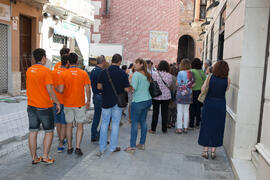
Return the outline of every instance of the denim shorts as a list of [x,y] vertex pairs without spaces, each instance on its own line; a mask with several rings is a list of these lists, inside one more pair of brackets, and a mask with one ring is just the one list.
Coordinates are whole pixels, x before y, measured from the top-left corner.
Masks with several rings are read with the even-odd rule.
[[66,123],[73,123],[74,119],[77,123],[84,123],[86,120],[86,107],[84,106],[82,107],[65,107],[64,110],[66,119]]
[[64,109],[64,105],[62,104],[60,104],[61,111],[59,112],[61,113],[56,114],[57,112],[56,108],[56,104],[55,103],[53,108],[54,112],[54,122],[58,124],[66,124]]
[[42,124],[42,126],[45,132],[53,132],[54,130],[54,118],[53,107],[49,108],[37,108],[32,106],[28,106],[27,109],[29,121],[29,131],[32,132],[39,131],[40,129],[40,124]]

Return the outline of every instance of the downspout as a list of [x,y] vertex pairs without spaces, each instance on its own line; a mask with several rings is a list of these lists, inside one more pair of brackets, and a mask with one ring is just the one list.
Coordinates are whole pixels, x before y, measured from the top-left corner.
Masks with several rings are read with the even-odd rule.
[[262,127],[263,116],[264,112],[265,96],[266,87],[267,73],[268,69],[269,53],[270,36],[270,9],[269,11],[268,28],[267,42],[266,47],[265,58],[264,69],[263,82],[262,93],[261,100],[260,117],[258,132],[257,143],[259,143],[261,141]]

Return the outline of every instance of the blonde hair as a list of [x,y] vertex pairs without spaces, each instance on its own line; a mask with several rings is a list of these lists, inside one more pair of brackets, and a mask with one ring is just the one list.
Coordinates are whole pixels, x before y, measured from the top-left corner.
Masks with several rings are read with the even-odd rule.
[[135,63],[143,64],[143,66],[139,69],[137,70],[139,71],[143,71],[149,82],[153,81],[152,80],[151,74],[149,73],[147,69],[147,65],[146,61],[140,58],[136,59]]
[[191,64],[190,60],[186,58],[187,59],[182,59],[180,65],[180,69],[181,71],[186,70],[192,69],[191,68]]

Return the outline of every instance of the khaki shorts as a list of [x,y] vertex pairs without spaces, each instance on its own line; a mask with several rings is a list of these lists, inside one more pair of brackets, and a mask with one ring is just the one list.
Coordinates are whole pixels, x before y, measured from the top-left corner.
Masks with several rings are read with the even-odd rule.
[[84,106],[82,107],[64,107],[64,111],[66,120],[66,123],[73,123],[74,119],[77,123],[84,123],[86,120],[86,107]]

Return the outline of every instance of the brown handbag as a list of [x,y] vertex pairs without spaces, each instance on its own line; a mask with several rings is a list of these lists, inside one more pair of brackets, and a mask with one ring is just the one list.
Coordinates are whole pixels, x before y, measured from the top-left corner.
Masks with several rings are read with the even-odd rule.
[[206,86],[204,90],[204,91],[201,92],[198,98],[198,100],[199,102],[204,103],[205,100],[208,93],[211,76],[211,73],[206,80]]

